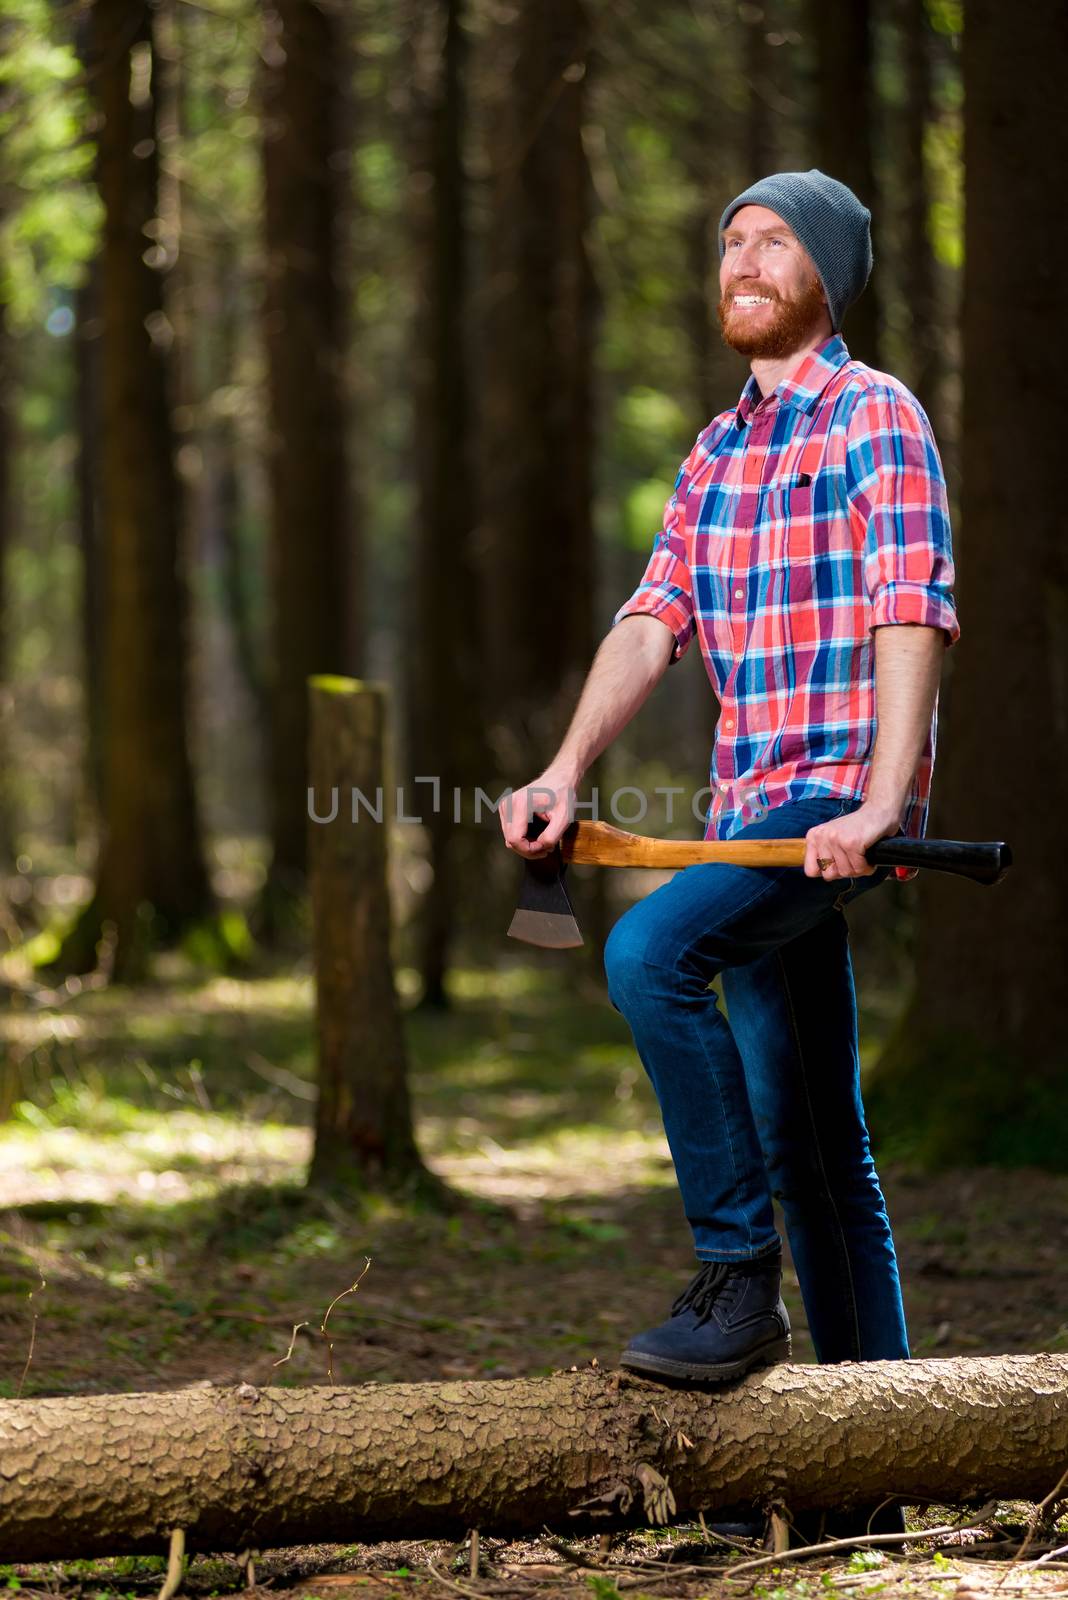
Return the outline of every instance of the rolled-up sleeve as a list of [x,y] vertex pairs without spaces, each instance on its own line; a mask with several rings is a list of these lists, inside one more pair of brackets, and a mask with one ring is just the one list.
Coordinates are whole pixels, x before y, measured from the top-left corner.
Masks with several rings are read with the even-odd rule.
[[898,623],[921,624],[943,630],[947,647],[956,642],[960,632],[953,595],[954,567],[945,480],[935,441],[924,412],[906,391],[880,387],[863,393],[849,420],[847,455],[851,512],[863,543],[863,570],[871,628]]
[[655,617],[669,626],[675,638],[672,661],[678,660],[688,647],[695,630],[691,573],[688,565],[685,534],[685,501],[688,484],[689,458],[679,470],[673,491],[665,506],[662,529],[655,539],[651,555],[638,587],[613,618],[613,626],[627,616],[644,615]]

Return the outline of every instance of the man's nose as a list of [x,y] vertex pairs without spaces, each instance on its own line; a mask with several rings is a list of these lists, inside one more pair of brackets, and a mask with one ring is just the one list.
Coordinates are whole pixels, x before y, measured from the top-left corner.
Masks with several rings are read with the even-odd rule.
[[758,274],[759,268],[756,249],[747,245],[740,245],[731,255],[729,259],[730,277],[750,277]]

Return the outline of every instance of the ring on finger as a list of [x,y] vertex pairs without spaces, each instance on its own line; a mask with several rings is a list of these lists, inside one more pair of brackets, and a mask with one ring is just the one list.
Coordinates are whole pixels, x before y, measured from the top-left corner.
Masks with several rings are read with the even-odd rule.
[[817,858],[817,866],[821,872],[831,865],[833,864],[833,858]]

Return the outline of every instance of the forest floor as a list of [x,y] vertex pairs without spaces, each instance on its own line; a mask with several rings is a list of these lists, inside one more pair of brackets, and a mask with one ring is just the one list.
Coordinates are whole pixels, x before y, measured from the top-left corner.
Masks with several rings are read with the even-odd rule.
[[[630,1332],[659,1320],[694,1266],[656,1108],[622,1020],[597,991],[560,983],[559,968],[508,966],[458,973],[451,1013],[410,1012],[407,1025],[419,1138],[428,1162],[463,1200],[451,1214],[307,1197],[301,1185],[311,1143],[311,977],[288,969],[239,978],[202,975],[176,960],[138,991],[89,990],[12,1003],[0,1013],[11,1119],[0,1128],[0,1395],[23,1397],[241,1382],[304,1385],[327,1381],[327,1349],[315,1333],[327,1306],[371,1264],[359,1286],[331,1312],[333,1381],[347,1383],[540,1374],[593,1361],[612,1366]],[[1068,1571],[964,1558],[965,1533],[935,1554],[917,1543],[906,1558],[864,1551],[833,1563],[774,1566],[729,1580],[698,1528],[623,1536],[603,1561],[589,1541],[587,1569],[547,1545],[483,1539],[481,1577],[471,1580],[469,1551],[437,1543],[290,1551],[264,1557],[257,1578],[275,1591],[321,1596],[364,1587],[385,1600],[412,1593],[501,1595],[555,1591],[609,1600],[628,1592],[691,1595],[939,1594],[994,1593],[1068,1593]],[[975,1354],[1068,1349],[1068,1176],[969,1169],[922,1175],[891,1163],[882,1173],[897,1236],[914,1354]],[[158,1559],[0,1567],[0,1589],[147,1597],[161,1583]],[[229,1593],[244,1581],[233,1559],[196,1557],[186,1577],[187,1594]],[[794,1324],[794,1360],[814,1359],[794,1274],[787,1269],[785,1294]],[[958,1515],[934,1506],[908,1513],[912,1530]],[[1003,1508],[1008,1523],[1025,1522],[1029,1507]]]

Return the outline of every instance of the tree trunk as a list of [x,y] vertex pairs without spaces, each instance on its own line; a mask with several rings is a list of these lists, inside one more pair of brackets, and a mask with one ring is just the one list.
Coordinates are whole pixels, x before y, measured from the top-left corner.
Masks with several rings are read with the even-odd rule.
[[241,691],[253,710],[255,744],[260,750],[270,715],[261,641],[257,628],[248,557],[242,537],[244,510],[241,488],[238,431],[231,408],[217,402],[232,383],[240,361],[239,301],[243,291],[242,264],[233,234],[220,230],[211,240],[211,264],[202,286],[205,319],[212,331],[204,353],[209,401],[202,439],[203,466],[201,479],[200,528],[205,560],[217,573],[216,581]]
[[1057,807],[1044,802],[1068,786],[1068,565],[1061,512],[1062,352],[1050,333],[1061,315],[1062,285],[1058,262],[1068,256],[1068,220],[1060,206],[1049,209],[1044,246],[1022,276],[1004,248],[1005,218],[1046,211],[1048,173],[1068,167],[1068,123],[1063,116],[1058,62],[1068,47],[1068,12],[1053,0],[1042,0],[1021,29],[1011,11],[986,0],[969,0],[964,46],[966,179],[962,540],[958,596],[963,638],[953,652],[947,737],[936,775],[930,832],[946,836],[1008,839],[1017,865],[989,900],[931,873],[919,886],[917,986],[901,1026],[881,1060],[868,1097],[875,1128],[908,1143],[930,1161],[1038,1163],[1065,1170],[1068,1150],[1063,1134],[1068,1109],[1062,996],[1068,961],[1068,870]]
[[85,279],[75,294],[74,358],[75,362],[75,407],[77,436],[76,481],[78,538],[82,563],[82,589],[81,608],[86,744],[85,783],[89,809],[98,821],[105,811],[104,642],[105,638],[104,551],[101,528],[99,419],[101,382],[100,351],[102,330],[99,312],[100,257],[88,262]]
[[902,234],[905,246],[899,266],[906,310],[910,362],[906,377],[931,419],[937,437],[941,437],[942,344],[939,326],[936,264],[929,226],[930,190],[925,149],[926,131],[931,118],[932,38],[926,0],[901,0],[901,38],[906,91],[903,134],[900,159],[903,200]]
[[384,795],[385,692],[348,679],[315,678],[309,688],[311,732],[308,808],[310,881],[313,912],[319,1055],[319,1092],[310,1183],[321,1187],[394,1185],[424,1176],[414,1140],[407,1083],[406,1049],[395,992],[390,951],[390,914],[387,875],[388,804]]
[[483,509],[489,591],[490,648],[487,680],[492,686],[499,755],[504,769],[531,774],[554,750],[593,652],[593,544],[591,510],[593,434],[592,341],[598,303],[585,240],[590,216],[590,180],[582,139],[590,24],[582,0],[544,0],[512,11],[498,35],[509,72],[492,146],[494,195],[486,302],[489,341],[485,352],[486,492]]
[[104,837],[93,900],[64,944],[58,966],[83,971],[97,961],[97,942],[105,932],[112,944],[112,972],[120,979],[141,975],[151,941],[172,937],[210,909],[210,891],[201,848],[187,738],[186,595],[180,564],[180,493],[174,468],[168,391],[167,330],[162,293],[163,251],[152,241],[158,210],[157,106],[150,6],[117,0],[96,0],[89,19],[90,80],[96,99],[98,155],[97,178],[105,215],[100,281],[102,389],[101,462],[108,617],[105,663],[105,726]]
[[347,413],[344,374],[346,339],[343,226],[347,211],[348,158],[344,113],[344,45],[342,15],[333,0],[277,0],[267,7],[262,101],[264,121],[263,165],[267,267],[264,326],[268,363],[271,507],[271,632],[270,826],[273,854],[266,906],[270,930],[272,904],[302,890],[306,866],[307,680],[311,674],[349,671],[348,596],[354,533],[346,453]]
[[768,38],[770,22],[766,5],[751,5],[738,9],[743,41],[743,71],[745,79],[745,114],[743,147],[747,165],[747,174],[741,188],[777,170],[776,153],[775,122],[772,107],[774,92],[772,54]]
[[5,306],[0,302],[0,874],[11,872],[16,853],[13,803],[10,780],[11,765],[8,753],[12,702],[7,680],[8,665],[7,564],[12,528],[11,473],[14,440],[11,395],[11,345]]
[[413,367],[418,517],[413,583],[418,649],[412,652],[407,688],[412,773],[440,780],[441,804],[423,806],[433,877],[420,907],[420,964],[425,1005],[446,1003],[445,981],[465,862],[473,870],[468,832],[454,821],[451,795],[457,786],[467,796],[490,781],[482,729],[482,637],[485,609],[479,601],[472,545],[476,517],[471,456],[471,412],[467,382],[468,274],[465,179],[462,156],[466,109],[462,0],[441,0],[420,10],[411,41],[413,73],[411,214],[418,280]]
[[866,290],[846,315],[843,333],[852,356],[877,368],[880,364],[879,347],[880,322],[879,261],[877,242],[879,209],[873,162],[873,132],[875,124],[875,101],[873,73],[872,0],[807,0],[808,29],[815,46],[815,83],[813,139],[815,165],[849,186],[872,212],[872,231],[876,246],[876,263]]
[[298,1389],[237,1388],[0,1402],[0,1559],[21,1561],[159,1551],[173,1528],[185,1528],[190,1549],[202,1552],[306,1543],[461,1535],[471,1527],[493,1534],[535,1533],[545,1526],[590,1527],[589,1505],[599,1530],[637,1520],[664,1522],[782,1502],[792,1511],[860,1505],[883,1497],[956,1503],[999,1498],[1041,1499],[1055,1486],[1068,1451],[1068,1356],[1041,1355],[771,1368],[715,1393],[675,1390],[617,1373],[586,1371],[533,1379]]

